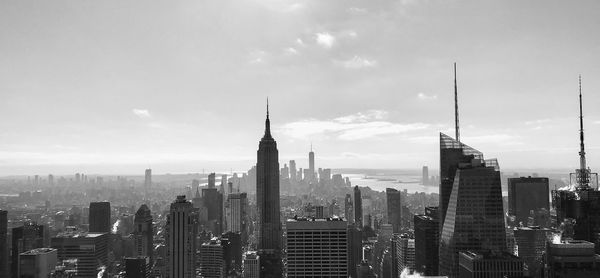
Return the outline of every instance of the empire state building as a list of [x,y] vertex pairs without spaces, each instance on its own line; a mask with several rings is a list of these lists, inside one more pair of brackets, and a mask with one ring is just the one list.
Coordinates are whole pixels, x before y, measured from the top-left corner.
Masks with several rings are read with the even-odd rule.
[[257,187],[256,191],[258,212],[258,251],[260,258],[260,277],[282,277],[281,235],[282,237],[280,217],[280,195],[278,154],[277,145],[270,132],[270,124],[268,106],[267,102],[267,115],[265,125],[265,133],[259,144],[259,148],[257,152],[257,166],[256,164]]

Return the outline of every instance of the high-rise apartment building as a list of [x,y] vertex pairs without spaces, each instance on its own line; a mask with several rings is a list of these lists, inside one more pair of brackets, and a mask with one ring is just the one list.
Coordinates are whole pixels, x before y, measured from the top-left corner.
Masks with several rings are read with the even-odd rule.
[[392,238],[392,246],[393,260],[392,265],[396,267],[394,273],[401,274],[406,268],[410,271],[415,271],[415,240],[412,236],[404,235],[394,234]]
[[166,268],[166,278],[191,278],[196,277],[195,269],[196,255],[197,216],[191,203],[186,200],[185,196],[177,196],[177,198],[170,206],[170,210],[167,219],[165,232],[166,244],[166,255],[167,259]]
[[531,211],[535,212],[542,209],[549,210],[549,201],[550,197],[549,192],[549,182],[548,178],[542,177],[522,177],[518,178],[508,178],[508,196],[509,214],[516,216],[516,223],[522,223],[526,226]]
[[257,252],[252,251],[248,251],[244,253],[243,258],[243,269],[242,273],[244,278],[258,278],[260,277],[259,264],[260,259],[257,253]]
[[425,207],[425,215],[414,215],[414,222],[415,248],[415,270],[420,273],[427,276],[438,275],[439,253],[439,226],[438,222],[439,212],[437,211],[437,207]]
[[[440,275],[446,275],[452,278],[458,277],[459,263],[458,253],[462,251],[489,251],[497,253],[507,251],[504,215],[499,167],[496,160],[483,160],[483,154],[469,147],[468,155],[462,155],[471,159],[467,162],[461,161],[457,166],[450,196],[448,200],[448,206],[441,235],[439,257],[439,267]],[[442,139],[442,144],[452,145],[462,145],[462,152],[466,154],[466,145],[447,137]]]
[[311,183],[316,181],[315,172],[316,174],[315,163],[315,155],[312,149],[312,143],[311,145],[311,149],[309,153],[309,170],[308,168],[309,174],[309,182],[311,182]]
[[208,183],[207,187],[210,188],[215,188],[216,186],[216,173],[210,173],[208,176]]
[[11,269],[12,277],[18,277],[19,262],[20,254],[29,250],[46,247],[47,247],[48,241],[47,232],[48,234],[47,226],[41,225],[31,222],[25,222],[23,226],[12,228],[12,244]]
[[394,233],[398,233],[401,231],[402,215],[402,211],[401,192],[395,189],[390,188],[386,188],[387,210],[388,223],[392,225],[393,231]]
[[134,219],[134,233],[133,231],[135,254],[137,256],[141,256],[148,257],[152,262],[153,258],[153,234],[154,236],[152,217],[150,210],[146,204],[142,204],[135,214]]
[[43,278],[52,277],[51,275],[54,271],[57,264],[57,249],[49,248],[38,248],[30,250],[24,252],[19,255],[19,270],[18,277],[23,278]]
[[354,223],[354,210],[352,200],[352,195],[350,194],[346,194],[344,204],[344,217],[345,217],[349,224]]
[[97,277],[98,269],[108,264],[108,247],[110,234],[106,233],[83,233],[74,231],[62,233],[51,239],[51,247],[58,250],[58,261],[77,259],[75,266],[77,273],[77,277]]
[[297,171],[296,164],[295,160],[291,160],[289,161],[290,175],[290,180],[295,181],[297,180]]
[[260,258],[260,276],[263,278],[278,277],[282,277],[283,273],[282,262],[282,235],[280,217],[280,199],[279,168],[277,144],[271,135],[270,128],[270,121],[267,105],[267,115],[265,123],[265,133],[259,143],[259,148],[257,152],[256,179],[256,193],[258,213],[258,233],[257,246]]
[[523,260],[525,264],[526,275],[533,277],[542,277],[543,269],[543,256],[546,250],[546,243],[551,235],[551,230],[546,228],[541,228],[536,226],[534,227],[520,227],[514,228],[513,235],[514,233],[515,242],[517,246],[517,256]]
[[89,208],[89,232],[94,233],[111,233],[111,211],[110,202],[91,202]]
[[357,271],[357,267],[358,267],[363,258],[362,233],[361,229],[354,224],[350,223],[347,228],[348,234],[348,273],[349,277],[356,278],[358,277]]
[[219,239],[217,238],[212,238],[209,242],[203,243],[200,247],[200,270],[202,277],[209,278],[220,278],[224,277],[224,267],[223,248]]
[[233,193],[228,195],[227,218],[227,231],[237,232],[242,233],[247,233],[246,228],[246,223],[248,204],[247,193]]
[[344,278],[348,277],[348,245],[347,222],[340,219],[319,219],[297,218],[288,220],[286,224],[287,270],[287,277],[337,277]]

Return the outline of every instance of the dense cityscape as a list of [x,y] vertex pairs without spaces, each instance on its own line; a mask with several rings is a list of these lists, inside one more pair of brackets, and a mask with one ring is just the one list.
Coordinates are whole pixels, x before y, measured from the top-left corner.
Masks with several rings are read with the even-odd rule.
[[[455,137],[439,133],[440,175],[430,176],[428,167],[424,165],[419,183],[424,187],[439,186],[439,195],[388,188],[383,193],[352,184],[349,178],[328,169],[316,168],[316,156],[311,145],[307,168],[300,168],[293,159],[280,168],[278,146],[271,131],[268,100],[264,133],[258,147],[256,165],[245,173],[166,175],[161,182],[153,178],[152,169],[146,169],[143,177],[90,176],[83,173],[67,176],[39,175],[2,180],[3,195],[0,204],[0,277],[7,277],[266,277],[547,277],[600,277],[600,194],[597,175],[586,164],[581,76],[579,82],[580,167],[570,174],[568,183],[537,175],[522,177],[515,173],[510,177],[502,176],[497,159],[485,159],[483,153],[460,141],[457,88],[455,76]],[[506,179],[508,196],[502,197],[502,179]]]
[[600,12],[600,1],[356,0],[116,0],[88,1],[56,0],[0,0],[0,278],[600,278],[600,77]]

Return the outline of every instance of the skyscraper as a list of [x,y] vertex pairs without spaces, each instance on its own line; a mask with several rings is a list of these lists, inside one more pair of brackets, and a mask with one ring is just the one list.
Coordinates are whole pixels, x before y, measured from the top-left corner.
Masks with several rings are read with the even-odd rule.
[[415,246],[415,267],[416,271],[425,275],[429,276],[438,275],[439,253],[439,227],[438,220],[439,214],[436,207],[425,207],[425,215],[414,215],[414,222]]
[[145,190],[147,190],[151,188],[152,182],[152,170],[150,169],[146,169],[145,172],[144,186]]
[[352,200],[352,195],[350,194],[346,194],[344,205],[344,217],[345,217],[349,224],[354,223],[354,210]]
[[535,212],[541,209],[549,210],[549,182],[548,178],[542,177],[522,177],[518,178],[508,178],[508,192],[509,214],[516,216],[516,223],[523,223],[526,225],[531,210]]
[[19,261],[19,255],[26,251],[38,248],[47,247],[47,239],[46,235],[47,231],[47,226],[41,225],[31,222],[25,222],[23,226],[12,228],[12,254],[11,269],[12,277],[18,277]]
[[223,195],[214,187],[207,188],[202,188],[202,203],[207,212],[207,219],[209,223],[209,227],[213,234],[214,235],[218,235],[222,233],[223,207]]
[[386,188],[387,210],[388,223],[392,225],[393,231],[395,233],[399,233],[401,229],[402,213],[401,192],[395,189],[390,188]]
[[267,103],[267,114],[265,124],[265,133],[259,143],[259,147],[257,154],[256,177],[257,175],[256,189],[258,216],[258,243],[257,245],[260,258],[260,277],[264,278],[277,277],[282,277],[282,260],[281,235],[282,237],[280,218],[279,172],[278,153],[276,142],[271,135],[269,113]]
[[469,163],[461,162],[457,167],[441,235],[439,259],[440,275],[447,275],[452,278],[458,276],[459,259],[458,253],[462,251],[481,251],[506,252],[506,237],[500,177],[499,167],[496,160],[483,160],[483,154],[449,138],[442,137],[442,143],[453,145],[461,144],[463,152],[469,150],[470,155],[465,156],[471,158]]
[[177,199],[171,204],[169,213],[167,217],[166,229],[166,255],[167,259],[166,270],[166,278],[190,278],[195,277],[196,249],[196,237],[197,233],[196,216],[195,211],[191,203],[186,200],[185,196],[177,196]]
[[297,218],[288,220],[286,224],[287,270],[287,277],[335,277],[344,278],[348,277],[348,247],[347,222],[340,219],[306,219]]
[[552,203],[556,210],[557,220],[557,224],[566,223],[574,223],[573,232],[572,237],[577,240],[583,240],[591,242],[595,244],[596,252],[600,253],[600,191],[593,187],[594,183],[598,186],[598,173],[592,173],[590,168],[587,166],[584,139],[583,112],[582,111],[581,76],[579,78],[579,88],[580,144],[580,149],[579,153],[580,165],[570,176],[570,187],[552,191]]
[[354,217],[355,221],[354,221],[359,229],[363,229],[363,216],[362,201],[361,192],[357,185],[354,188]]
[[312,143],[311,145],[311,149],[309,153],[309,174],[310,174],[309,178],[309,182],[313,182],[316,180],[315,175],[315,156],[312,147]]
[[8,219],[6,210],[0,210],[0,277],[8,277],[8,256],[9,258],[8,240],[7,236],[8,232]]
[[477,278],[481,277],[492,278],[519,277],[524,277],[524,265],[523,260],[509,253],[486,253],[467,251],[463,251],[459,253],[459,272],[461,278]]
[[24,252],[19,255],[19,263],[20,261],[18,277],[26,277],[39,278],[52,277],[51,273],[54,272],[57,262],[57,250],[50,248],[40,248],[29,250]]
[[109,233],[91,233],[69,232],[64,232],[51,239],[51,247],[58,250],[58,261],[77,259],[76,265],[77,277],[97,277],[98,270],[99,268],[108,264],[108,251]]
[[551,278],[573,277],[582,278],[593,278],[600,277],[600,255],[595,253],[594,243],[578,240],[567,240],[558,242],[548,242],[545,256],[545,273],[544,277]]
[[422,184],[425,185],[429,185],[429,175],[428,168],[427,166],[423,166],[422,169]]
[[134,217],[134,237],[135,255],[149,257],[151,262],[153,258],[153,228],[151,210],[143,203],[137,211]]
[[247,217],[248,201],[246,193],[233,193],[228,195],[227,220],[227,230],[232,232],[241,233],[242,241],[245,242],[248,240],[247,222]]
[[89,208],[89,232],[94,233],[111,233],[111,213],[110,202],[91,202]]
[[518,252],[517,256],[522,259],[526,265],[527,274],[531,277],[541,277],[543,269],[543,255],[546,250],[546,242],[550,234],[551,230],[537,227],[518,227],[513,230]]
[[290,175],[290,180],[295,181],[296,181],[297,171],[296,167],[296,163],[295,160],[291,160],[289,161]]
[[214,238],[207,242],[202,244],[200,248],[200,265],[201,273],[202,277],[209,278],[220,278],[224,277],[224,269],[223,248],[220,241],[218,238]]
[[260,278],[259,265],[260,258],[256,252],[252,251],[248,251],[244,253],[243,258],[243,277],[246,278]]
[[208,188],[215,188],[216,184],[216,174],[214,173],[210,173],[208,176]]

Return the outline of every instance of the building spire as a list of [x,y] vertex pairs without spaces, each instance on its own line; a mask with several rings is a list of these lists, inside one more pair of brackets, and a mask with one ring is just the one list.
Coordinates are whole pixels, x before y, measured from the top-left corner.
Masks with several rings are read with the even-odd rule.
[[265,127],[265,132],[263,138],[273,138],[271,137],[270,128],[269,109],[268,96],[267,98],[266,114]]
[[582,98],[581,79],[581,75],[579,75],[579,102],[580,122],[580,153],[579,151],[580,159],[580,169],[586,169],[585,146],[584,148],[584,129],[583,125],[582,104]]
[[455,136],[456,141],[460,143],[459,121],[458,103],[457,86],[457,82],[456,63],[454,63],[454,88],[455,108]]

